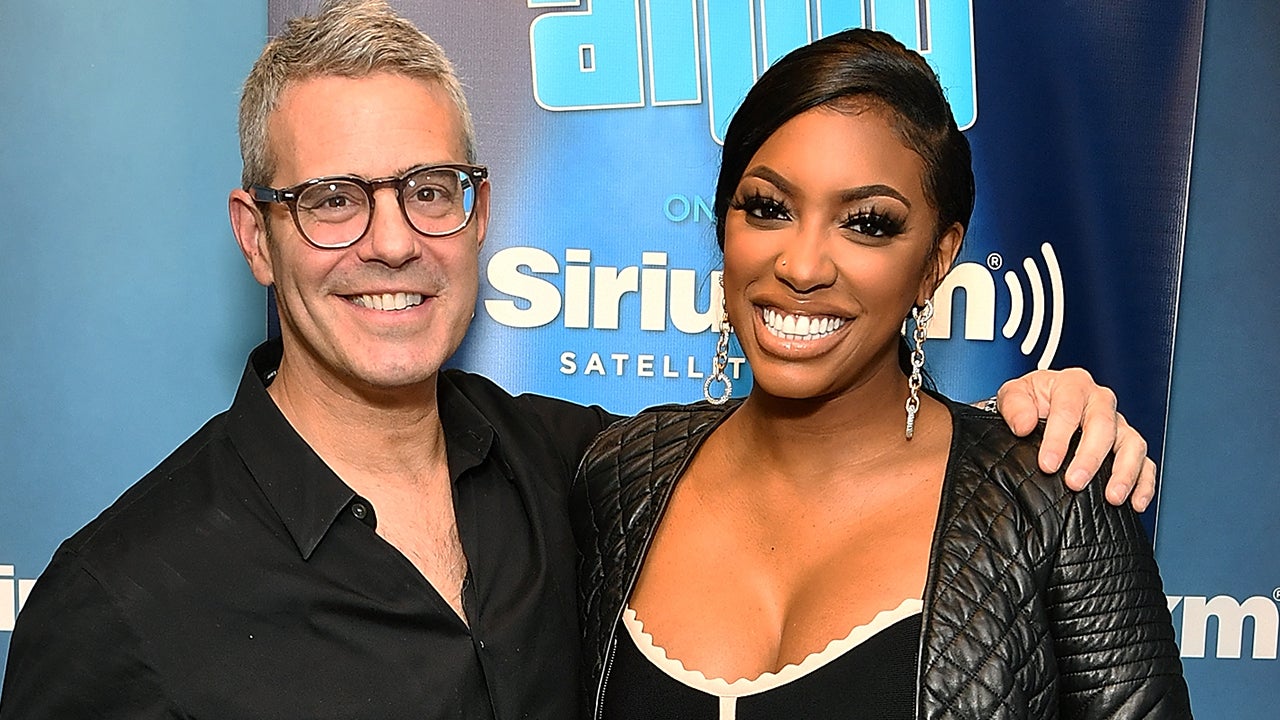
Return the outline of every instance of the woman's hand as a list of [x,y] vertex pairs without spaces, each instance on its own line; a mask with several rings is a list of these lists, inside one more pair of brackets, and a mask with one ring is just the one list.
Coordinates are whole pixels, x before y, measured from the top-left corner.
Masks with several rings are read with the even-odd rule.
[[1147,442],[1116,410],[1116,394],[1108,388],[1098,385],[1087,371],[1080,367],[1062,370],[1037,370],[1003,384],[997,395],[997,408],[1014,433],[1022,437],[1031,432],[1041,418],[1047,419],[1039,456],[1040,468],[1046,472],[1056,472],[1060,466],[1076,429],[1081,428],[1082,438],[1065,475],[1066,484],[1074,490],[1082,489],[1093,477],[1108,453],[1114,451],[1115,455],[1106,491],[1107,501],[1119,506],[1128,498],[1135,510],[1143,512],[1154,497],[1156,465],[1147,455]]

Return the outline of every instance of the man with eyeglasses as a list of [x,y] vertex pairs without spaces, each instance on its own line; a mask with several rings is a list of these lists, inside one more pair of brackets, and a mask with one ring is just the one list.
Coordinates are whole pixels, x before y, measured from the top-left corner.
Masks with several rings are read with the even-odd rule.
[[[245,84],[240,121],[244,177],[229,199],[232,228],[256,280],[274,288],[282,335],[253,351],[234,402],[61,548],[31,594],[14,631],[0,714],[2,718],[572,718],[579,708],[575,552],[566,514],[566,487],[587,444],[613,417],[604,411],[537,396],[514,397],[481,376],[440,369],[460,344],[473,314],[479,283],[478,251],[487,231],[490,195],[486,169],[476,163],[472,124],[458,80],[438,45],[378,2],[327,4],[318,16],[297,19],[265,48]],[[1110,396],[1076,377],[1044,376],[1009,393],[1037,393],[1062,382],[1065,407]],[[1142,461],[1132,459],[1120,482],[1131,484]],[[1096,428],[1115,422],[1108,409]]]

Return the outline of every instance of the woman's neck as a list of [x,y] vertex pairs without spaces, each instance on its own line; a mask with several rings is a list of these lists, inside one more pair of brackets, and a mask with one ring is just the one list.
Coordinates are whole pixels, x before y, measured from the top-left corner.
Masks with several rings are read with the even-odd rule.
[[[749,458],[757,473],[784,477],[791,483],[810,483],[820,487],[838,478],[860,475],[865,468],[883,468],[887,458],[906,455],[914,446],[905,437],[907,385],[906,378],[897,374],[886,382],[868,383],[831,397],[812,399],[794,399],[777,397],[757,387],[725,425],[731,451],[739,457]],[[932,416],[940,405],[922,396],[922,405],[936,405],[928,414]]]

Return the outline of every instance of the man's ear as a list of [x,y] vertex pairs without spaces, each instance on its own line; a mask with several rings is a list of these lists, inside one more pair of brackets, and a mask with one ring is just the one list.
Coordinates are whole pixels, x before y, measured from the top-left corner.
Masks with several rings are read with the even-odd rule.
[[231,225],[238,244],[256,280],[263,286],[271,286],[274,282],[274,274],[268,246],[266,219],[252,198],[245,190],[235,189],[230,193],[228,204]]
[[482,181],[476,189],[476,196],[472,222],[476,224],[478,246],[482,247],[486,238],[489,215],[490,183],[487,179]]
[[916,305],[923,305],[925,301],[932,297],[944,278],[950,270],[959,252],[963,240],[965,229],[959,224],[954,222],[942,235],[939,239],[936,250],[927,267],[916,298]]

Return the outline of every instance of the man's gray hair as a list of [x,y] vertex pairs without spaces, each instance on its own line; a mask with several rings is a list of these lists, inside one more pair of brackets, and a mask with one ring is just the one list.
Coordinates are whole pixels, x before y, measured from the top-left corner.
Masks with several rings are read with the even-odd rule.
[[397,15],[383,0],[330,0],[323,3],[318,14],[291,19],[282,34],[268,42],[245,81],[239,107],[239,135],[243,165],[242,182],[246,189],[253,184],[268,184],[275,171],[275,160],[269,152],[267,138],[268,116],[278,105],[280,96],[290,84],[317,77],[333,76],[359,78],[384,71],[423,81],[437,83],[457,105],[463,129],[462,140],[467,162],[476,162],[474,128],[467,102],[453,67],[438,44],[409,21]]

